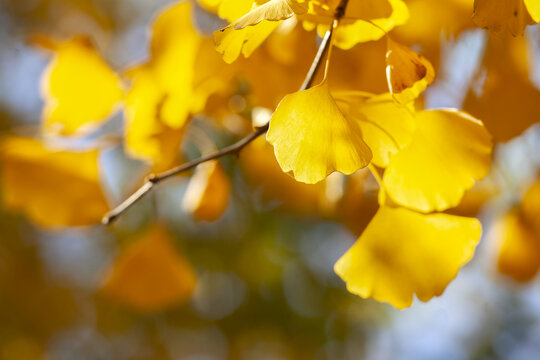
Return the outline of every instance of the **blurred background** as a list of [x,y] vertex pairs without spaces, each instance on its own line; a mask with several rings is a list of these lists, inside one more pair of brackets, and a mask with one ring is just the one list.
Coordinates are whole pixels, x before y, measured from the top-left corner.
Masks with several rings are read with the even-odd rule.
[[[272,175],[245,170],[258,162],[248,155],[223,159],[222,164],[232,184],[232,194],[225,215],[213,222],[196,222],[179,205],[188,184],[187,177],[170,180],[134,208],[113,227],[98,226],[63,229],[46,228],[33,224],[25,215],[0,206],[0,360],[172,359],[201,360],[238,359],[534,359],[540,357],[540,287],[533,268],[521,282],[500,270],[500,243],[507,236],[502,217],[521,206],[521,199],[535,183],[540,162],[540,129],[533,124],[540,120],[540,27],[530,25],[521,39],[489,34],[471,24],[472,1],[452,1],[430,14],[432,1],[410,0],[412,26],[396,30],[396,37],[424,54],[434,63],[438,77],[422,99],[426,108],[461,107],[483,120],[497,141],[492,174],[468,194],[456,213],[480,217],[484,227],[484,236],[473,260],[463,269],[441,297],[426,303],[415,301],[412,307],[403,311],[349,294],[333,270],[333,263],[351,246],[376,210],[376,183],[361,172],[353,177],[363,184],[358,191],[350,179],[347,199],[326,184],[325,196],[332,204],[315,211],[312,206],[321,189],[301,190],[287,181],[273,187],[259,178]],[[155,14],[172,2],[168,0],[0,0],[0,130],[3,137],[11,134],[38,135],[43,103],[40,93],[40,79],[52,55],[32,43],[32,36],[38,33],[65,39],[80,34],[89,35],[105,60],[116,72],[148,58],[148,29]],[[116,258],[132,243],[156,231],[167,240],[196,275],[193,293],[183,301],[156,310],[131,306],[102,292]],[[116,204],[138,185],[130,180],[145,172],[144,165],[127,157],[118,145],[100,153],[101,176],[111,204]],[[232,137],[206,117],[193,120],[219,147],[232,143]],[[361,78],[362,71],[356,69],[359,80],[350,87],[377,92],[385,91],[385,82]],[[376,43],[357,46],[347,57],[336,50],[343,64],[365,51],[382,48]],[[121,137],[122,115],[116,114],[101,131]],[[224,23],[198,10],[203,28],[216,29]],[[121,284],[141,275],[136,268],[118,277]],[[182,148],[188,158],[198,154],[187,140]],[[242,99],[229,100],[230,108],[242,107]],[[379,71],[384,78],[384,62]]]

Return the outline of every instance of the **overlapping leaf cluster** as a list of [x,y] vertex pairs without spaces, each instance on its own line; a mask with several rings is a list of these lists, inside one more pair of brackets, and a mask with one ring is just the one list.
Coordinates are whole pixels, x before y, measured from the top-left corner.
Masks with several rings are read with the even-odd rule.
[[[198,115],[210,116],[225,130],[231,113],[262,118],[261,128],[269,127],[265,137],[273,150],[259,139],[245,148],[240,161],[247,171],[293,207],[315,211],[350,224],[361,221],[352,210],[358,207],[354,182],[360,182],[360,193],[365,180],[360,169],[368,168],[378,183],[378,209],[355,243],[338,261],[334,268],[352,293],[390,303],[399,309],[410,306],[415,295],[423,302],[441,294],[463,265],[471,259],[482,232],[478,219],[448,214],[447,210],[459,205],[466,191],[489,173],[493,143],[490,134],[481,121],[463,111],[448,108],[423,110],[422,94],[435,78],[433,63],[401,42],[421,40],[428,52],[439,44],[428,35],[429,27],[441,24],[420,23],[417,16],[433,11],[433,2],[392,0],[269,0],[201,0],[181,2],[163,10],[153,23],[149,57],[145,62],[118,72],[105,62],[87,37],[80,36],[63,42],[40,37],[38,44],[53,51],[53,58],[43,77],[43,141],[15,137],[2,142],[4,199],[11,208],[24,210],[30,218],[44,226],[75,226],[96,223],[106,211],[105,195],[99,183],[98,141],[90,150],[57,149],[58,138],[87,136],[121,108],[124,116],[123,146],[127,155],[147,163],[153,173],[168,169],[180,162],[179,151],[192,119]],[[196,282],[192,269],[175,253],[162,229],[154,229],[120,257],[102,290],[142,311],[151,311],[187,297]],[[227,208],[231,191],[230,180],[216,160],[200,165],[189,183],[182,206],[198,220],[216,220]],[[526,25],[538,22],[539,4],[531,0],[502,1],[478,0],[474,2],[474,20],[479,26],[520,35]],[[296,92],[316,50],[316,33],[322,37],[331,30],[330,44],[325,60],[326,68],[316,79],[315,86]],[[194,11],[198,5],[231,23],[209,35],[196,26]],[[156,269],[132,284],[123,280],[124,274],[138,268],[141,262]],[[151,291],[154,297],[140,297],[141,286],[154,286],[157,278],[170,281],[169,292]],[[203,154],[214,152],[217,146],[204,137],[195,141]],[[461,14],[467,1],[448,1],[449,14]],[[42,178],[44,186],[36,190],[23,179]],[[372,64],[379,66],[381,77],[365,88],[373,73]],[[471,25],[451,21],[455,34]],[[345,192],[340,187],[344,176],[351,175]],[[394,38],[393,29],[408,24]],[[61,197],[55,194],[59,186],[65,192]],[[355,59],[349,67],[345,59]]]

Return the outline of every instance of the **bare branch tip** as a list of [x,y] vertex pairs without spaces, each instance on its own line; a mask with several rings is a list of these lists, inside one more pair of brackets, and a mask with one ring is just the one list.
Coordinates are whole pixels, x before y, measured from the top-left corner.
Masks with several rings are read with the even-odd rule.
[[107,214],[102,218],[101,223],[106,226],[111,225],[115,218],[115,216],[111,216],[110,214]]

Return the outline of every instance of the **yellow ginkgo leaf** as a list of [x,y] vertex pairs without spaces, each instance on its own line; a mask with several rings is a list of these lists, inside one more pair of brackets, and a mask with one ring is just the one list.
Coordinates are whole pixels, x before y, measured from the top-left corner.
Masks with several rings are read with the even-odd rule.
[[162,120],[162,107],[167,98],[166,94],[159,86],[154,76],[144,69],[140,69],[134,76],[133,85],[126,97],[125,108],[125,145],[126,153],[130,156],[145,161],[153,166],[154,171],[161,171],[167,169],[176,163],[179,157],[181,144],[185,128],[173,129],[164,124]]
[[[480,27],[489,29],[498,32],[508,29],[513,36],[521,35],[527,25],[534,24],[535,22],[529,13],[525,4],[524,0],[475,0],[473,18],[474,22]],[[532,4],[538,0],[529,0],[528,5],[533,11],[534,16],[538,16],[538,5]]]
[[101,291],[103,295],[119,303],[143,313],[153,313],[174,306],[182,304],[190,298],[196,284],[196,276],[192,267],[177,251],[171,241],[170,236],[165,229],[158,227],[153,227],[148,232],[124,249],[113,263],[106,276]]
[[[409,13],[407,5],[401,0],[390,0],[386,1],[376,0],[371,0],[367,1],[350,1],[351,9],[349,13],[349,6],[345,15],[335,32],[334,45],[342,49],[347,50],[362,42],[375,41],[380,39],[397,26],[403,25],[409,20]],[[318,31],[321,36],[329,29],[330,23],[326,22],[318,26]],[[358,4],[358,9],[355,9],[355,4]],[[392,11],[386,12],[387,8]]]
[[359,122],[362,133],[362,137],[373,153],[373,157],[372,162],[379,167],[387,167],[391,156],[410,143],[415,129],[415,121],[413,115],[413,110],[396,104],[390,94],[375,95],[356,91],[354,92],[340,92],[332,93],[344,115]]
[[27,138],[12,137],[6,139],[1,143],[2,195],[7,208],[22,211],[33,221],[42,226],[79,226],[96,224],[100,223],[100,219],[109,208],[99,182],[98,154],[96,150],[81,152],[72,152],[50,149],[46,148],[41,142]]
[[387,81],[390,92],[399,103],[406,104],[414,100],[433,82],[435,75],[434,69],[429,61],[425,58],[411,49],[396,42],[388,37],[387,43],[386,64]]
[[507,275],[518,281],[523,282],[531,280],[536,274],[540,266],[540,238],[523,218],[517,210],[512,210],[496,221],[493,233],[497,239],[498,253],[497,265],[499,272]]
[[399,309],[409,307],[412,303],[414,293],[422,301],[426,302],[435,296],[440,296],[446,287],[456,276],[460,268],[471,259],[481,235],[481,226],[478,220],[444,214],[432,214],[426,215],[402,208],[381,207],[356,243],[335,263],[335,272],[346,282],[348,291],[364,298],[372,298],[378,301],[387,302]]
[[216,50],[223,55],[223,60],[229,64],[233,63],[239,56],[241,53],[245,58],[249,57],[270,34],[276,29],[279,24],[278,22],[262,21],[256,25],[246,27],[237,31],[232,27],[228,27],[214,32],[214,37],[216,44]]
[[191,178],[186,190],[182,205],[185,210],[192,215],[195,220],[200,221],[204,220],[209,221],[217,220],[226,210],[228,205],[231,192],[230,182],[227,176],[218,161],[211,161],[200,165],[196,168],[194,176]]
[[119,78],[101,58],[95,50],[88,38],[82,37],[77,37],[71,40],[56,44],[50,42],[56,52],[53,59],[43,74],[41,81],[41,91],[45,104],[43,111],[43,123],[45,131],[57,134],[70,135],[89,131],[109,117],[115,109],[115,105],[123,99],[123,89]]
[[487,175],[490,166],[492,145],[490,135],[480,121],[463,112],[451,109],[442,109],[418,112],[416,116],[417,127],[411,143],[392,157],[384,175],[384,185],[391,198],[400,205],[424,212],[442,211],[455,206],[459,203],[465,190],[470,189],[474,184],[474,180],[479,180]]
[[350,174],[368,165],[372,157],[372,153],[362,138],[361,128],[356,121],[345,118],[330,94],[327,83],[326,82],[309,89],[288,95],[280,102],[270,121],[270,125],[267,135],[267,140],[273,145],[276,158],[284,172],[291,172],[296,180],[307,183],[316,183],[324,179],[331,173],[336,171],[346,174]]

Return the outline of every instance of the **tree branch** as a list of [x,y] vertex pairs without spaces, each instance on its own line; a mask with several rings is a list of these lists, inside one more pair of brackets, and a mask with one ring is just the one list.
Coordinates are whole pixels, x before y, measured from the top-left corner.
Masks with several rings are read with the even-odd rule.
[[[106,214],[102,219],[103,225],[108,225],[113,222],[128,209],[152,190],[160,182],[178,174],[192,169],[202,163],[217,159],[230,154],[238,154],[241,150],[268,130],[269,124],[256,128],[256,130],[237,142],[211,154],[204,156],[158,174],[150,174],[147,178],[146,182],[136,191],[119,205]],[[301,87],[299,91],[305,90],[311,87],[324,57],[330,46],[330,41],[334,28],[332,26],[326,33],[319,47],[316,55]],[[348,0],[343,0],[336,11],[335,17],[337,21],[343,16]]]

